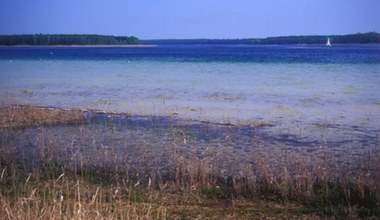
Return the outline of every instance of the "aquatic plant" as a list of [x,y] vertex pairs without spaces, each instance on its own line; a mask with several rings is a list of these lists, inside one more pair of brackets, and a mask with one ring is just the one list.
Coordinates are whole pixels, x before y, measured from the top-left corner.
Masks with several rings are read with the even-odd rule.
[[[25,118],[30,114],[36,119],[27,130],[14,129],[25,126],[1,126],[0,165],[0,219],[105,219],[122,219],[209,218],[214,217],[237,218],[282,217],[295,218],[332,216],[350,218],[379,216],[380,189],[379,163],[380,147],[368,148],[367,156],[359,158],[356,162],[359,166],[352,164],[338,166],[333,157],[327,157],[335,150],[322,146],[309,154],[309,149],[298,151],[286,147],[270,148],[260,141],[254,143],[248,157],[234,157],[231,151],[239,144],[243,143],[238,132],[226,125],[219,125],[214,129],[210,123],[197,128],[192,122],[185,126],[176,127],[175,122],[157,125],[152,118],[149,126],[133,126],[124,121],[106,117],[102,120],[97,120],[87,127],[82,124],[73,126],[73,134],[66,130],[67,126],[58,127],[57,122],[72,122],[61,115],[71,111],[58,114],[32,107],[28,107],[21,111],[17,106],[13,112],[8,108],[0,114],[2,117]],[[222,132],[222,137],[204,137],[206,131],[214,136],[213,129],[226,131],[229,139]],[[52,123],[41,123],[47,115]],[[25,142],[17,142],[18,138],[29,137]],[[127,126],[126,130],[120,131],[119,125]],[[194,132],[193,125],[200,133]],[[19,137],[25,131],[27,135]],[[238,152],[245,148],[236,148]],[[25,113],[25,109],[33,113]],[[145,125],[146,121],[138,122]],[[213,146],[215,140],[220,140]]]

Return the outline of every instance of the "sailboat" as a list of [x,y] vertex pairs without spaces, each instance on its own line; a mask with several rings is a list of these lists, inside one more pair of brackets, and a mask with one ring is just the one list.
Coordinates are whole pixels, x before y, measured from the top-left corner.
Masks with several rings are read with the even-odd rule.
[[327,38],[326,46],[331,47],[330,38]]

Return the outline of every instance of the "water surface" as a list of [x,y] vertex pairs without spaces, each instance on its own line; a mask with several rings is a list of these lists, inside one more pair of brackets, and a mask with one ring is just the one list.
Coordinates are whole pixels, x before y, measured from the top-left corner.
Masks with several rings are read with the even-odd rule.
[[321,46],[250,46],[228,45],[211,46],[203,45],[174,45],[169,46],[143,47],[0,47],[0,104],[25,104],[71,108],[93,109],[114,112],[144,115],[173,116],[185,119],[238,124],[249,124],[258,122],[265,122],[276,126],[268,128],[267,132],[293,134],[312,139],[348,139],[357,136],[358,131],[375,137],[380,129],[380,45],[356,45],[325,47]]

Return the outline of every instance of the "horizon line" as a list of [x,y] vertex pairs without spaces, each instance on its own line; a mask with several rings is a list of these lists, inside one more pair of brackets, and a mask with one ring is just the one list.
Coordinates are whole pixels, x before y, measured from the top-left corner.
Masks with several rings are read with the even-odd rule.
[[140,39],[138,36],[134,35],[122,35],[102,34],[98,34],[80,33],[82,34],[75,33],[65,34],[61,33],[61,34],[56,33],[50,34],[52,33],[38,33],[8,34],[0,34],[0,36],[7,36],[28,35],[94,35],[99,36],[120,37],[135,37],[142,41],[146,41],[169,40],[242,40],[263,39],[271,38],[288,37],[299,37],[314,36],[312,37],[318,36],[323,37],[344,36],[349,35],[368,34],[372,33],[373,34],[380,34],[380,32],[374,31],[368,31],[366,32],[359,32],[348,34],[316,34],[294,35],[280,35],[276,36],[260,37],[246,37],[240,38],[236,37],[226,38],[207,38],[203,37],[195,38],[143,38]]

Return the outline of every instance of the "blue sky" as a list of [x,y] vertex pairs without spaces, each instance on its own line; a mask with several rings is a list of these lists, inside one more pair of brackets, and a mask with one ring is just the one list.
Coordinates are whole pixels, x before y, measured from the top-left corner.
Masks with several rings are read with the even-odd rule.
[[159,39],[174,38],[178,39],[191,38],[243,38],[294,35],[325,34],[345,34],[374,31],[380,32],[380,0],[193,0],[189,1],[181,0],[35,0],[0,0],[0,34],[32,34],[36,33],[65,34],[73,33],[80,34],[133,35],[143,39]]

